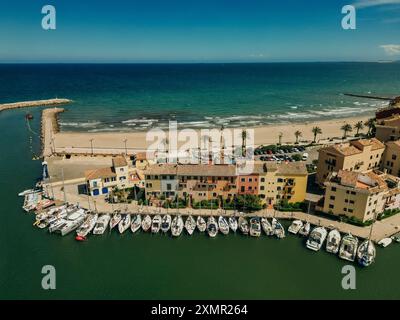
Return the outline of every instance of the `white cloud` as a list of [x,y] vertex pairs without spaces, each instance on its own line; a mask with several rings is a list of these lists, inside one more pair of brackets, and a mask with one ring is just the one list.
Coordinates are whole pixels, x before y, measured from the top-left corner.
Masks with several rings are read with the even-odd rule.
[[362,8],[374,7],[379,6],[396,4],[400,4],[400,0],[357,0],[353,5],[357,8],[361,9]]
[[386,45],[382,45],[379,47],[383,48],[387,55],[393,56],[394,55],[400,55],[400,45],[390,44]]

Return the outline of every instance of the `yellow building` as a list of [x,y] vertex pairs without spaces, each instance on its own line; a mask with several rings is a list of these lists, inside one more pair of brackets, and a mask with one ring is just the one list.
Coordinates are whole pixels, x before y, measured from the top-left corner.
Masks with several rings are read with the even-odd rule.
[[290,203],[303,202],[305,199],[307,186],[308,174],[305,163],[301,162],[278,163],[272,162],[268,162],[264,163],[256,163],[254,167],[259,174],[259,190],[258,192],[263,203],[269,205],[273,205],[281,201],[285,200]]
[[400,140],[396,140],[398,141],[390,141],[385,143],[386,147],[382,163],[382,168],[384,171],[385,169],[388,174],[391,174],[399,177],[400,175]]
[[319,154],[318,160],[316,180],[322,186],[326,179],[331,172],[337,172],[340,170],[344,170],[362,172],[373,169],[377,169],[381,166],[383,154],[386,146],[376,138],[370,139],[362,139],[339,144],[332,145],[318,150]]
[[376,128],[376,132],[375,134],[376,138],[383,142],[392,141],[394,141],[400,139],[400,115],[397,114],[387,118],[378,121],[375,126]]
[[363,222],[375,219],[378,214],[389,208],[393,208],[393,205],[399,205],[400,188],[400,180],[393,176],[377,171],[371,171],[363,173],[339,170],[339,172],[330,173],[325,184],[325,194],[324,199],[323,212],[338,216],[343,215],[349,217],[354,217]]

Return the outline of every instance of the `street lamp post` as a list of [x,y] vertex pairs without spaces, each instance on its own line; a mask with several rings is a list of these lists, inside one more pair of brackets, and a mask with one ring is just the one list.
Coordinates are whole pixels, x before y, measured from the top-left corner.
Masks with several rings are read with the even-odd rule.
[[125,149],[125,155],[127,155],[128,154],[127,149],[127,139],[122,140],[124,141]]
[[91,155],[93,156],[94,155],[93,144],[93,139],[94,141],[93,137],[91,140],[90,138],[91,148]]

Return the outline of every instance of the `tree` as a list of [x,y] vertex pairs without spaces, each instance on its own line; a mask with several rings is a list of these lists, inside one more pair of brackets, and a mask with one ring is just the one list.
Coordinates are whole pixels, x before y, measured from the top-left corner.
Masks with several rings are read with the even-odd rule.
[[313,144],[314,143],[316,143],[316,139],[318,134],[322,134],[322,130],[321,128],[316,126],[317,127],[313,127],[312,130],[312,132],[314,136]]
[[302,136],[302,132],[298,130],[294,133],[294,134],[296,138],[296,144],[300,143],[298,142],[300,141],[298,141],[301,136]]
[[344,136],[342,137],[347,138],[347,135],[350,131],[351,133],[353,129],[351,125],[346,123],[347,124],[344,124],[341,128],[341,129],[344,133]]
[[363,121],[359,121],[353,126],[357,129],[356,134],[357,137],[359,135],[359,131],[364,129],[364,126]]
[[244,157],[246,154],[246,143],[247,135],[247,131],[248,130],[244,129],[242,131],[242,156]]
[[375,119],[373,118],[370,119],[369,118],[365,124],[368,128],[368,130],[367,135],[371,135],[371,134],[375,127]]
[[282,140],[283,134],[281,131],[278,136],[279,141],[278,144],[279,145],[281,145],[282,144]]

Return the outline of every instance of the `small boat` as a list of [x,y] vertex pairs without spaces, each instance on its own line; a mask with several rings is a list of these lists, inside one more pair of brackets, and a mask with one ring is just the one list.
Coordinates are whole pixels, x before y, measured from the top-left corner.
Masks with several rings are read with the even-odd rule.
[[327,236],[327,230],[323,227],[317,227],[312,230],[312,231],[306,243],[306,247],[311,250],[315,251],[319,251],[321,248]]
[[302,236],[308,236],[310,232],[311,228],[311,224],[308,222],[307,221],[299,231],[298,234]]
[[109,224],[110,226],[110,231],[117,225],[119,224],[122,218],[122,215],[118,212],[114,213],[114,214],[110,220]]
[[106,214],[102,215],[98,218],[94,228],[93,230],[93,234],[96,235],[100,235],[104,234],[105,230],[106,230],[108,225],[111,218],[109,214]]
[[240,231],[244,234],[247,235],[249,234],[249,225],[247,219],[243,217],[239,217],[238,223]]
[[192,235],[196,227],[196,223],[195,219],[191,216],[188,216],[188,217],[185,222],[185,228],[188,234],[191,235]]
[[340,248],[339,249],[339,257],[345,260],[353,262],[355,260],[357,252],[358,243],[358,239],[350,234],[348,234],[343,237]]
[[182,217],[180,216],[175,216],[173,220],[172,219],[171,228],[171,232],[173,237],[177,237],[181,235],[182,232],[184,227],[184,223]]
[[142,230],[146,232],[150,229],[152,224],[152,220],[150,216],[148,215],[146,215],[142,221]]
[[272,221],[272,227],[277,238],[281,239],[285,237],[285,231],[281,223],[275,218],[273,218]]
[[261,234],[261,226],[259,218],[254,217],[250,219],[250,236],[257,237],[259,237]]
[[218,233],[218,225],[214,217],[212,216],[207,219],[207,229],[208,235],[212,238],[216,237],[216,236]]
[[262,228],[267,236],[271,236],[274,235],[274,231],[271,224],[269,222],[267,218],[262,217],[261,220],[261,224]]
[[229,225],[226,219],[222,216],[221,215],[218,219],[218,226],[221,233],[225,235],[229,234]]
[[197,227],[200,232],[205,232],[205,231],[207,227],[206,221],[205,220],[202,216],[198,216],[197,219],[196,223]]
[[23,191],[19,193],[18,192],[18,196],[23,197],[29,194],[35,193],[40,191],[39,190],[33,189],[28,189]]
[[394,234],[391,238],[392,240],[398,243],[400,243],[400,233],[398,233]]
[[161,223],[161,216],[159,215],[155,215],[153,218],[151,228],[151,233],[158,233],[160,231]]
[[76,231],[77,235],[82,237],[86,237],[95,226],[98,218],[98,214],[94,214],[94,215],[89,214],[86,219],[83,223]]
[[139,214],[135,214],[132,220],[131,227],[131,231],[134,233],[138,231],[141,227],[142,223],[141,215]]
[[341,235],[339,231],[335,229],[334,229],[330,231],[327,237],[326,247],[326,251],[329,253],[337,254],[339,250],[341,239]]
[[385,248],[391,244],[392,243],[392,239],[390,238],[383,238],[385,239],[381,239],[378,243],[378,245],[383,246],[381,247]]
[[300,220],[294,220],[290,226],[289,225],[288,232],[293,234],[296,235],[300,230],[303,226],[303,222]]
[[376,254],[376,249],[372,241],[368,240],[366,240],[362,242],[357,251],[357,257],[358,261],[361,266],[366,267],[370,266],[375,260]]
[[236,232],[238,228],[238,223],[235,217],[229,217],[228,220],[229,225],[230,229],[234,232]]
[[85,241],[86,239],[86,237],[77,235],[75,238],[75,240],[80,241]]
[[171,226],[172,219],[170,215],[169,214],[162,216],[161,225],[161,230],[163,233],[167,233],[170,230]]
[[121,235],[123,233],[130,227],[131,223],[131,215],[129,214],[125,214],[125,215],[121,220],[118,225],[118,230]]
[[59,230],[62,236],[66,235],[78,228],[84,221],[86,218],[86,214],[85,210],[81,209],[78,210],[67,217],[66,222]]

